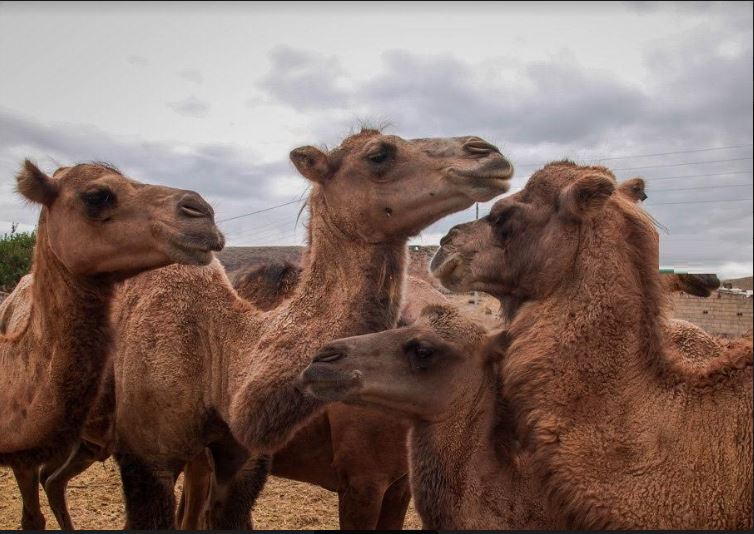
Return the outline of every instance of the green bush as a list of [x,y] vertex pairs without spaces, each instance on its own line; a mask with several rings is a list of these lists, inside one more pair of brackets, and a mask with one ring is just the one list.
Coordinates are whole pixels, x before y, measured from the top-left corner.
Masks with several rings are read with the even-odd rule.
[[11,292],[21,277],[28,273],[31,267],[33,252],[35,241],[35,232],[16,232],[16,225],[12,225],[10,233],[3,234],[0,238],[0,291]]

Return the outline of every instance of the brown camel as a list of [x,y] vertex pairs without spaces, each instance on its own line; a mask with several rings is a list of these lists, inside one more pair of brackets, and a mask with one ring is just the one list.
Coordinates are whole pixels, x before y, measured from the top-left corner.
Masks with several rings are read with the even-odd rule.
[[324,401],[354,402],[375,407],[411,422],[409,441],[412,492],[424,529],[452,530],[479,529],[545,529],[563,527],[544,507],[545,502],[528,472],[528,454],[516,440],[508,412],[500,397],[496,359],[489,357],[484,349],[486,337],[484,329],[465,318],[451,306],[427,306],[416,323],[407,327],[337,340],[322,347],[310,366],[302,374],[302,384],[314,395]]
[[500,369],[502,394],[514,420],[517,436],[527,444],[540,491],[570,528],[667,529],[752,529],[752,343],[748,338],[729,342],[717,356],[700,365],[691,365],[665,337],[667,298],[657,267],[659,258],[658,235],[650,219],[635,203],[614,192],[616,184],[610,171],[602,167],[580,167],[568,161],[551,164],[534,174],[523,190],[496,203],[488,216],[457,231],[475,233],[479,242],[478,253],[464,257],[463,274],[436,264],[445,287],[483,290],[509,303],[506,310],[509,326],[503,343],[507,348]]
[[0,339],[0,365],[4,382],[0,392],[0,463],[13,468],[25,504],[21,522],[23,528],[44,529],[44,519],[38,512],[38,467],[76,442],[96,393],[112,341],[108,318],[115,282],[140,272],[178,262],[197,265],[206,264],[212,259],[211,250],[222,249],[224,239],[214,224],[212,209],[199,195],[193,192],[143,184],[127,178],[114,168],[103,164],[83,164],[58,169],[51,178],[27,160],[17,177],[17,190],[27,199],[41,205],[32,269],[33,284],[22,283],[20,290],[31,299],[30,305],[20,305],[13,294],[9,298],[27,318],[24,322],[5,321]]
[[[310,255],[294,295],[280,306],[264,314],[238,297],[217,261],[204,268],[173,267],[148,273],[126,282],[116,315],[120,338],[115,358],[117,456],[123,481],[129,527],[168,527],[174,524],[173,486],[177,472],[209,446],[214,466],[210,523],[215,528],[248,526],[249,512],[247,474],[257,466],[248,453],[269,454],[282,447],[293,434],[321,411],[322,405],[296,388],[296,379],[312,351],[329,339],[387,329],[395,325],[401,302],[407,239],[439,218],[507,190],[513,167],[496,148],[478,138],[404,140],[368,129],[345,140],[341,146],[327,154],[310,146],[294,150],[290,155],[297,169],[314,184],[309,199],[311,244]],[[329,424],[335,449],[348,430]],[[341,503],[349,499],[347,488],[341,495]],[[392,481],[383,480],[383,493]],[[375,452],[381,444],[372,442]]]

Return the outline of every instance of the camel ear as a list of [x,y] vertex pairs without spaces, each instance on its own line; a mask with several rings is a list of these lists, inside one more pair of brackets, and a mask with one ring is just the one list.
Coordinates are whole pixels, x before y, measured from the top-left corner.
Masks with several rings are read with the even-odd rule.
[[511,341],[508,329],[501,328],[488,332],[485,350],[487,360],[491,362],[497,362],[501,361],[507,352]]
[[597,213],[603,209],[607,201],[615,190],[615,183],[608,177],[594,174],[582,177],[569,185],[560,193],[559,209],[566,217],[577,220],[581,220]]
[[50,206],[57,196],[58,190],[54,181],[31,162],[30,160],[26,159],[21,170],[16,176],[17,184],[17,191],[30,201],[48,206]]
[[618,187],[618,192],[628,198],[635,202],[643,201],[647,199],[645,180],[639,177],[635,177],[621,182]]
[[318,183],[322,183],[330,177],[331,173],[328,158],[321,150],[311,146],[305,146],[294,149],[290,153],[290,158],[297,169],[304,177]]

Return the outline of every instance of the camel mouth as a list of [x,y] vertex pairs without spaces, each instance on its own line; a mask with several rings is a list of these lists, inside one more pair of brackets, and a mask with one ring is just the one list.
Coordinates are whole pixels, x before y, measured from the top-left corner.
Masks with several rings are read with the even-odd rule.
[[192,265],[206,265],[210,263],[214,257],[213,252],[219,251],[224,248],[225,240],[223,234],[216,230],[215,232],[199,235],[180,234],[172,236],[168,244],[168,253],[175,262]]
[[512,167],[508,169],[500,169],[491,171],[482,169],[473,171],[450,169],[450,176],[465,190],[465,194],[475,202],[486,202],[510,190],[513,173]]
[[333,364],[325,362],[312,362],[302,373],[300,377],[300,383],[304,390],[316,398],[326,401],[330,401],[341,400],[357,389],[362,385],[362,377],[360,372],[356,370],[348,371],[336,368]]
[[451,277],[458,267],[460,263],[459,253],[455,252],[447,252],[441,247],[435,254],[430,262],[430,270],[431,274],[445,285],[445,281]]

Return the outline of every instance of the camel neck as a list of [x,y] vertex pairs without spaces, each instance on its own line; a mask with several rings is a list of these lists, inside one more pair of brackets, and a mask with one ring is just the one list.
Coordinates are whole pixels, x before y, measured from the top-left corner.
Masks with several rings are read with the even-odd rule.
[[310,245],[300,284],[291,301],[291,307],[318,314],[343,314],[349,326],[346,332],[339,332],[338,335],[353,335],[384,330],[395,326],[399,315],[405,271],[407,248],[405,239],[383,243],[371,244],[358,237],[345,233],[329,217],[323,204],[325,200],[313,195],[311,200]]
[[[107,277],[87,277],[73,274],[62,264],[50,247],[44,224],[39,225],[33,265],[34,281],[32,290],[33,298],[31,325],[37,336],[44,337],[50,358],[50,373],[52,380],[59,383],[55,386],[66,390],[65,398],[61,399],[74,413],[89,394],[92,386],[80,378],[98,375],[108,355],[111,339],[108,314],[114,283]],[[75,395],[69,395],[76,388],[82,389]]]
[[[664,298],[651,249],[637,252],[635,238],[629,237],[619,244],[604,238],[598,228],[589,240],[581,239],[581,248],[590,252],[577,255],[573,272],[563,278],[571,282],[546,299],[529,302],[518,311],[508,330],[511,342],[502,365],[503,389],[515,420],[517,436],[531,447],[538,477],[554,495],[551,500],[581,515],[595,500],[617,506],[617,488],[638,483],[640,476],[620,470],[611,471],[611,477],[604,477],[604,466],[613,465],[618,457],[649,464],[662,462],[667,452],[666,442],[662,439],[664,420],[653,415],[653,403],[660,403],[668,386],[661,329],[664,318]],[[622,436],[618,450],[597,448],[587,436]],[[571,496],[564,488],[580,488],[597,479],[606,482],[588,495]],[[606,525],[621,513],[614,510],[607,513],[592,514]],[[641,474],[645,479],[654,476],[651,469]]]
[[412,494],[426,529],[468,529],[468,521],[475,512],[475,501],[487,492],[483,478],[500,482],[499,463],[495,461],[493,438],[495,411],[495,386],[491,373],[485,373],[476,387],[471,387],[448,412],[448,417],[438,421],[417,420],[410,431],[411,473]]
[[[43,211],[38,229],[33,262],[32,306],[28,325],[22,338],[17,341],[18,350],[28,353],[13,360],[12,364],[23,379],[14,382],[12,395],[18,401],[7,419],[15,422],[14,439],[18,450],[27,450],[28,454],[47,455],[38,448],[57,447],[76,436],[98,387],[101,373],[109,352],[111,337],[108,321],[108,306],[113,285],[108,280],[77,276],[67,270],[50,248]],[[63,426],[54,414],[62,414]]]

